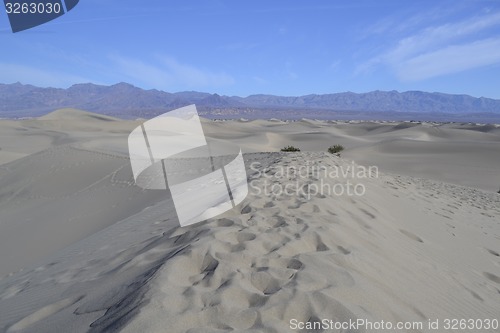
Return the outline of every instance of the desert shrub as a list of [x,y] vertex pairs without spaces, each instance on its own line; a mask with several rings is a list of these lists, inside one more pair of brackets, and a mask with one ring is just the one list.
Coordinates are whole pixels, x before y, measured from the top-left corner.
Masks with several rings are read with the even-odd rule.
[[340,154],[340,152],[344,150],[344,147],[341,145],[333,145],[328,148],[328,152],[332,154],[338,154],[336,155]]
[[299,152],[300,150],[300,149],[290,145],[288,146],[287,146],[281,149],[282,152]]

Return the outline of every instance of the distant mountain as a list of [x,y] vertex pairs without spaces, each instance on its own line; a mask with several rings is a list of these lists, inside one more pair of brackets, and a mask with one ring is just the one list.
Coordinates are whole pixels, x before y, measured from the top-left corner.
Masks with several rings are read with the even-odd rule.
[[74,85],[67,89],[51,88],[44,88],[18,83],[12,84],[0,84],[0,117],[26,117],[39,116],[59,108],[76,108],[104,114],[126,117],[151,117],[171,109],[195,103],[202,111],[223,114],[225,109],[230,115],[244,115],[255,109],[266,109],[280,111],[288,110],[293,113],[300,113],[300,110],[316,110],[322,113],[326,111],[380,112],[434,114],[481,114],[500,115],[500,101],[483,97],[477,98],[466,95],[456,95],[415,91],[402,92],[392,91],[375,91],[361,94],[351,92],[291,97],[268,95],[252,95],[247,97],[225,96],[194,91],[170,93],[153,89],[145,90],[126,83],[120,83],[110,86],[104,86],[87,83]]
[[430,93],[418,91],[411,91],[400,93],[396,91],[375,91],[359,94],[350,92],[318,95],[308,95],[296,97],[285,97],[269,95],[252,95],[242,100],[249,105],[263,107],[293,107],[340,110],[372,111],[411,112],[423,112],[427,113],[431,112],[446,113],[478,113],[487,112],[500,113],[500,100],[489,99],[484,97],[476,98],[466,95],[455,95],[439,93]]

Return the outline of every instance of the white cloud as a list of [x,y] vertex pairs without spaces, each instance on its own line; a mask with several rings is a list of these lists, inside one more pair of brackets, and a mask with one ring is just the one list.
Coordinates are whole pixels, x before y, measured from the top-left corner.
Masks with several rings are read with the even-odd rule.
[[500,24],[500,13],[478,17],[451,24],[446,24],[436,27],[430,27],[415,35],[407,37],[399,41],[397,47],[385,55],[389,61],[396,61],[423,51],[441,46],[493,26]]
[[422,80],[432,77],[444,75],[500,62],[498,57],[499,49],[498,39],[490,39],[478,40],[477,35],[489,28],[500,25],[500,13],[496,12],[481,16],[477,16],[457,22],[444,24],[432,27],[428,27],[415,34],[400,39],[395,46],[383,53],[368,60],[357,67],[355,73],[369,72],[381,65],[386,65],[393,69],[401,80]]
[[398,65],[397,72],[399,78],[406,81],[415,81],[458,72],[474,68],[500,63],[500,38],[484,40],[462,45],[454,45],[432,52],[427,53],[405,60]]
[[234,79],[226,73],[216,73],[198,68],[191,65],[181,63],[171,57],[166,56],[160,57],[156,57],[154,64],[135,59],[126,58],[117,56],[111,56],[110,58],[118,68],[119,72],[131,78],[148,86],[163,89],[184,89],[204,87],[216,87],[234,84]]
[[363,31],[362,36],[363,38],[375,35],[404,33],[402,32],[413,30],[424,25],[441,20],[460,11],[461,7],[460,5],[450,6],[443,3],[437,6],[417,13],[407,17],[408,12],[399,12],[390,16],[385,17],[371,25]]

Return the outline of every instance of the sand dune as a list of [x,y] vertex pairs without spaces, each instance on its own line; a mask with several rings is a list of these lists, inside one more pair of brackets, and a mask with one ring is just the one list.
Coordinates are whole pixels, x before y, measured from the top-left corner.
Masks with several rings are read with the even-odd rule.
[[361,164],[376,165],[382,170],[395,173],[432,179],[497,192],[500,186],[500,126],[494,125],[418,123],[344,122],[319,121],[275,122],[262,120],[243,122],[210,123],[206,125],[207,130],[213,137],[229,138],[243,147],[247,152],[268,151],[277,151],[286,145],[294,145],[304,151],[326,151],[328,147],[334,144],[340,144],[346,147],[343,157],[351,159]]
[[[451,318],[500,319],[500,234],[499,155],[500,134],[496,125],[313,121],[204,121],[203,127],[209,138],[229,140],[243,148],[251,192],[243,203],[219,217],[181,229],[167,191],[142,190],[134,184],[128,157],[127,134],[141,122],[119,120],[75,110],[62,110],[38,119],[0,122],[0,264],[0,332],[8,332],[258,332],[292,332],[291,321],[314,323],[326,318],[338,322],[356,320],[421,323],[425,326],[404,332],[435,332],[425,328],[428,320]],[[367,177],[353,176],[352,169],[360,165],[379,166],[380,172]],[[324,151],[332,144],[343,144],[346,148],[341,159]],[[281,153],[277,151],[288,143],[302,148],[301,153]],[[347,194],[348,184],[361,186],[363,193]],[[335,178],[335,170],[352,170]],[[304,173],[289,173],[308,165]]]
[[[3,125],[11,132],[0,131],[4,135],[11,135],[1,143],[17,153],[19,158],[0,166],[0,250],[1,256],[0,276],[13,272],[65,247],[155,203],[166,198],[163,192],[145,192],[134,185],[126,144],[126,136],[135,123],[116,121],[111,118],[104,120],[98,115],[76,110],[62,110],[37,119],[14,122],[10,121]],[[53,230],[57,230],[55,238]]]
[[[237,330],[261,332],[290,332],[290,320],[311,321],[327,318],[339,321],[354,319],[425,322],[430,318],[495,318],[500,310],[499,220],[500,208],[498,195],[458,186],[410,177],[382,174],[377,178],[363,179],[367,194],[357,197],[322,193],[309,196],[259,195],[254,192],[236,209],[208,222],[184,228],[179,228],[168,200],[109,227],[53,256],[43,265],[3,280],[0,298],[0,321],[7,332],[50,332],[63,330],[71,324],[72,332],[120,330],[124,332],[192,332]],[[332,168],[351,165],[345,161],[324,153],[305,153],[293,154],[246,154],[246,163],[259,162],[262,168],[272,174],[284,167],[294,167],[307,160],[310,164]],[[332,185],[342,180],[310,176],[293,179],[272,176],[272,184],[313,184],[322,179]],[[256,188],[264,189],[269,178],[254,173],[250,178]]]

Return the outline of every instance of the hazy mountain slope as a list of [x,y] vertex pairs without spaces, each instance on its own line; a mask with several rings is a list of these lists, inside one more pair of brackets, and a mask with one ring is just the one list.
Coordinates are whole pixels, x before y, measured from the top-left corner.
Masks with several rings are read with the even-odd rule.
[[126,83],[121,83],[110,86],[103,86],[92,84],[76,84],[67,89],[43,88],[17,83],[13,84],[0,84],[0,117],[17,117],[38,116],[59,108],[73,107],[95,112],[134,117],[151,117],[167,110],[191,104],[195,104],[202,109],[238,109],[239,114],[244,114],[244,108],[261,108],[307,110],[322,110],[380,112],[401,112],[459,114],[500,114],[500,101],[483,97],[477,98],[465,95],[455,95],[414,91],[400,93],[395,91],[376,91],[359,94],[349,92],[330,94],[289,97],[269,95],[252,95],[247,97],[227,96],[197,92],[184,92],[172,93],[156,90],[144,90]]

